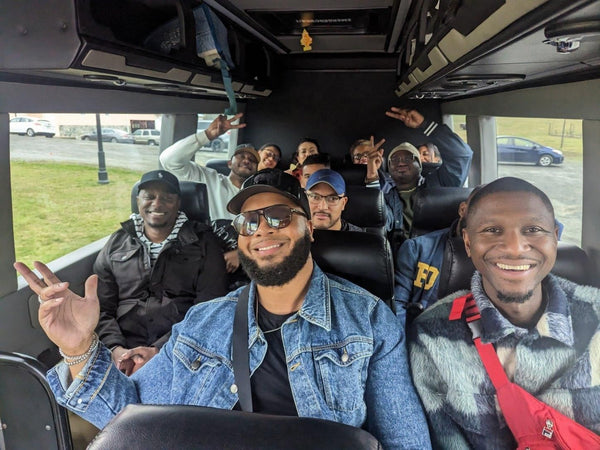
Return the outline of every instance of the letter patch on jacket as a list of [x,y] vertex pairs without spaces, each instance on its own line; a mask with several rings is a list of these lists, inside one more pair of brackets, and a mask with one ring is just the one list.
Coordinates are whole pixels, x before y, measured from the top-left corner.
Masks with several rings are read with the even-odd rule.
[[421,288],[428,290],[433,286],[439,274],[439,270],[435,267],[429,265],[419,261],[417,264],[417,273],[415,279],[413,283],[416,287]]

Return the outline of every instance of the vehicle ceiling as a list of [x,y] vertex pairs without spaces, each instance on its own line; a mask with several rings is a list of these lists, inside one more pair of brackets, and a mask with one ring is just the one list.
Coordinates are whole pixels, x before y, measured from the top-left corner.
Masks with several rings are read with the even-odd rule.
[[[230,50],[236,67],[232,71],[234,91],[239,99],[267,96],[277,87],[277,77],[284,71],[358,72],[396,72],[398,96],[409,98],[455,99],[524,87],[537,86],[597,78],[600,73],[600,0],[395,0],[286,0],[205,0],[228,28]],[[58,0],[53,12],[32,14],[27,1],[18,3],[0,18],[0,27],[15,31],[5,34],[4,50],[0,50],[0,80],[63,84],[155,92],[195,97],[224,97],[225,90],[218,70],[206,67],[187,47],[165,55],[150,51],[143,44],[144,40],[133,35],[141,27],[122,16],[143,11],[146,24],[158,24],[177,13],[174,3],[195,6],[201,1],[107,0]],[[58,38],[54,35],[57,22],[63,32]],[[194,31],[186,30],[185,36],[192,41]],[[309,34],[302,40],[304,30]]]

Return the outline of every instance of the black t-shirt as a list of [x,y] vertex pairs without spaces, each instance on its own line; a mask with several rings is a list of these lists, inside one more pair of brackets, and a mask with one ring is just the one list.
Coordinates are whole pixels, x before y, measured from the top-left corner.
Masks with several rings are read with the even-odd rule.
[[258,412],[279,415],[298,416],[289,382],[286,361],[280,328],[287,318],[294,314],[280,315],[272,314],[259,305],[258,310],[258,323],[269,346],[263,361],[251,377],[251,385],[253,405],[253,411]]

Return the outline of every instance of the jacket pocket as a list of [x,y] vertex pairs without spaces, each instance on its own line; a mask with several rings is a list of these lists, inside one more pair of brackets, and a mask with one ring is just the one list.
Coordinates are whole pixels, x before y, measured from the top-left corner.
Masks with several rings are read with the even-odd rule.
[[313,348],[313,355],[318,372],[318,377],[327,403],[330,408],[340,411],[352,411],[360,407],[364,400],[364,394],[367,372],[368,362],[373,352],[372,343],[361,338],[351,338],[341,342]]

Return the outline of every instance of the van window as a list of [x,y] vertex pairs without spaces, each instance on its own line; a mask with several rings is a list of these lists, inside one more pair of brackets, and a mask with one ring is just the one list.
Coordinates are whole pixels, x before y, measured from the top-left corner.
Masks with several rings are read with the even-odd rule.
[[[552,202],[557,220],[565,226],[560,240],[581,246],[582,220],[582,177],[583,173],[582,156],[583,149],[581,120],[565,119],[507,117],[496,117],[497,134],[496,147],[498,164],[497,169],[497,177],[513,176],[525,179],[546,193]],[[466,140],[465,116],[455,115],[453,119],[455,132]]]

